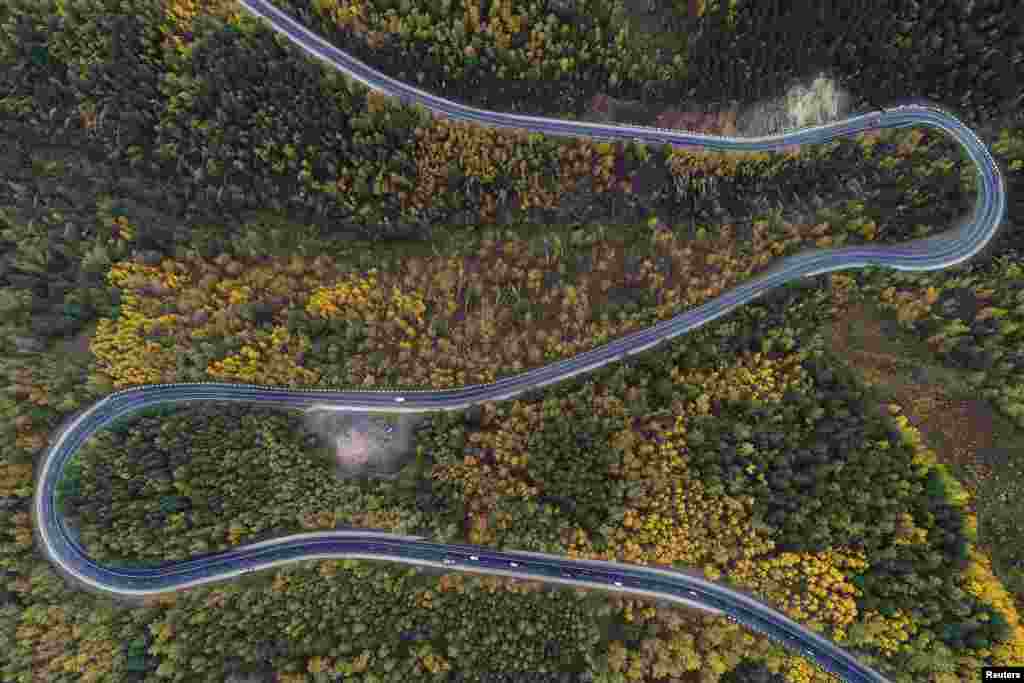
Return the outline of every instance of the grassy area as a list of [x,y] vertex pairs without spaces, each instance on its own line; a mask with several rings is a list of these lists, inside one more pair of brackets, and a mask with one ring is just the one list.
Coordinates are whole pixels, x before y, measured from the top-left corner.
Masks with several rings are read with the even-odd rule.
[[1024,604],[1024,491],[1021,484],[1024,471],[1024,431],[979,396],[969,380],[969,373],[940,364],[931,349],[919,338],[899,326],[895,314],[866,299],[847,311],[829,330],[831,347],[839,359],[857,370],[874,391],[880,404],[897,406],[921,432],[927,444],[950,469],[971,494],[970,509],[977,514],[979,544],[993,559],[994,569],[1020,604]]

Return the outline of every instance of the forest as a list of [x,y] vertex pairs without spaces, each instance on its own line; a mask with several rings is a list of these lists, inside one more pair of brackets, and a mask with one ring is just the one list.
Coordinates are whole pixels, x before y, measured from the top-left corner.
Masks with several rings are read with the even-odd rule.
[[[0,681],[372,681],[805,682],[834,680],[810,661],[727,619],[654,601],[506,579],[349,560],[304,562],[139,604],[116,603],[65,582],[34,547],[30,511],[36,461],[61,421],[116,389],[158,382],[233,381],[282,386],[450,388],[485,382],[564,359],[713,299],[786,256],[811,247],[902,241],[943,231],[972,210],[976,176],[955,142],[928,128],[882,131],[771,153],[735,154],[556,138],[453,122],[378,95],[313,61],[227,0],[11,0],[0,12],[0,443]],[[332,446],[298,414],[236,405],[201,404],[134,415],[87,442],[64,473],[59,502],[93,559],[110,565],[182,560],[301,530],[364,527],[452,542],[677,567],[748,591],[836,642],[896,683],[977,680],[981,665],[1024,663],[1024,502],[1018,491],[1024,450],[1024,244],[1020,236],[1024,140],[1020,95],[1024,16],[1011,2],[780,2],[677,0],[642,8],[604,0],[513,3],[509,0],[282,0],[276,3],[326,39],[393,77],[476,107],[585,119],[596,97],[631,103],[625,118],[648,124],[668,112],[711,134],[761,135],[815,123],[812,102],[824,89],[843,93],[836,119],[918,95],[946,105],[990,146],[1008,183],[1009,217],[992,243],[973,260],[937,273],[850,270],[795,282],[654,350],[519,398],[422,420],[397,478],[339,477]],[[939,408],[969,404],[976,411],[958,421]],[[902,349],[879,374],[883,343]]]

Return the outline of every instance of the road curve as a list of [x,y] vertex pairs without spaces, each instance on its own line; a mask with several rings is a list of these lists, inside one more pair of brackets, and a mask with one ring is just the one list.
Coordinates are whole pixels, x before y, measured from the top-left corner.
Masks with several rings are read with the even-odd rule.
[[239,547],[233,550],[148,568],[107,567],[90,559],[60,515],[54,497],[64,466],[86,439],[114,420],[151,406],[196,401],[227,401],[300,410],[324,409],[363,412],[421,412],[461,410],[484,401],[500,401],[579,375],[653,347],[714,320],[774,288],[803,277],[872,265],[914,272],[943,269],[972,258],[991,240],[1006,214],[1005,183],[986,145],[954,116],[929,102],[906,104],[776,136],[756,138],[731,138],[636,126],[617,126],[508,114],[477,109],[432,95],[386,76],[327,43],[264,0],[241,0],[242,5],[303,49],[373,89],[454,118],[484,125],[519,128],[551,135],[705,147],[718,150],[767,151],[795,144],[816,144],[868,130],[925,126],[946,132],[962,145],[976,166],[978,197],[972,216],[941,234],[897,245],[869,245],[830,249],[813,249],[782,259],[766,272],[693,309],[579,355],[491,383],[446,390],[342,390],[298,389],[212,382],[150,385],[118,391],[71,416],[57,428],[37,465],[32,517],[37,547],[61,574],[86,589],[114,596],[145,597],[221,581],[273,566],[318,558],[372,559],[597,588],[608,591],[645,595],[722,613],[813,659],[820,666],[847,681],[880,682],[887,680],[838,646],[746,594],[689,574],[631,564],[569,559],[560,556],[429,542],[422,538],[367,531],[341,531],[294,535]]

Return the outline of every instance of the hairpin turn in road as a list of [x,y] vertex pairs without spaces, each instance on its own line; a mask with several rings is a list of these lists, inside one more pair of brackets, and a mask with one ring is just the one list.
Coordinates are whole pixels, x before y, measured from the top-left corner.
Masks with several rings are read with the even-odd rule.
[[326,42],[265,0],[241,0],[242,5],[302,49],[369,87],[407,103],[418,103],[443,116],[490,126],[519,128],[550,135],[694,146],[726,151],[771,151],[790,145],[817,144],[869,130],[926,126],[954,136],[975,163],[978,195],[972,217],[938,235],[897,245],[868,245],[804,251],[781,260],[766,272],[693,309],[579,355],[488,384],[444,390],[344,390],[298,389],[214,382],[147,385],[115,392],[70,417],[56,430],[37,467],[33,507],[33,530],[40,551],[66,578],[85,588],[115,596],[146,597],[230,579],[273,566],[320,558],[360,558],[508,576],[655,597],[720,613],[798,651],[846,681],[881,683],[885,678],[827,639],[803,627],[780,612],[740,592],[686,573],[626,563],[570,559],[555,555],[429,542],[421,537],[366,531],[341,531],[293,535],[152,568],[105,567],[89,558],[57,509],[54,498],[64,466],[86,439],[113,421],[148,407],[197,401],[229,401],[299,410],[322,409],[358,412],[408,412],[457,411],[485,401],[500,401],[574,377],[656,346],[714,320],[773,289],[802,277],[876,265],[910,272],[945,269],[973,257],[990,242],[1006,215],[1006,196],[1003,175],[984,143],[954,116],[924,100],[776,136],[732,138],[637,126],[618,126],[502,113],[474,108],[430,94],[386,76]]

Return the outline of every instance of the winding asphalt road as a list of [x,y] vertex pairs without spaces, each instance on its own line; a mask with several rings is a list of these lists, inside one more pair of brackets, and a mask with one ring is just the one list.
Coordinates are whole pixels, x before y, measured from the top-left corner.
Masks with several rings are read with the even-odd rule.
[[234,550],[148,568],[105,567],[90,559],[55,506],[55,493],[65,464],[91,435],[117,419],[151,406],[198,401],[227,401],[300,410],[335,410],[359,412],[408,412],[459,411],[484,401],[500,401],[579,375],[646,350],[714,320],[774,288],[803,277],[872,265],[913,272],[943,269],[972,258],[991,240],[1006,214],[1005,182],[985,144],[955,117],[932,104],[919,101],[781,135],[758,138],[730,138],[635,126],[615,126],[500,113],[473,108],[434,96],[386,76],[327,43],[264,0],[241,0],[243,6],[308,53],[373,89],[450,117],[483,125],[520,128],[550,135],[705,147],[719,150],[766,151],[796,144],[816,144],[868,130],[923,126],[945,131],[962,145],[976,166],[978,195],[973,215],[940,235],[892,246],[874,245],[808,250],[781,260],[766,272],[708,302],[655,325],[576,356],[488,384],[439,391],[295,389],[228,383],[190,383],[149,385],[115,392],[63,421],[36,467],[33,524],[37,546],[60,573],[83,588],[113,596],[146,597],[229,579],[268,567],[321,558],[351,558],[381,560],[587,587],[653,597],[720,613],[800,652],[846,681],[879,682],[887,680],[838,646],[746,594],[685,573],[631,564],[568,559],[563,556],[428,542],[420,537],[364,531],[342,531],[294,535],[239,547]]

